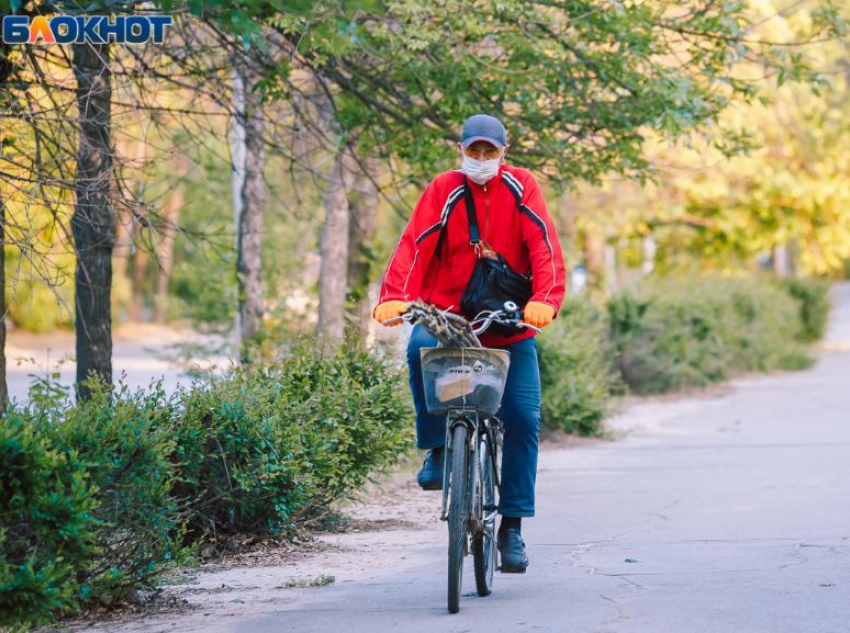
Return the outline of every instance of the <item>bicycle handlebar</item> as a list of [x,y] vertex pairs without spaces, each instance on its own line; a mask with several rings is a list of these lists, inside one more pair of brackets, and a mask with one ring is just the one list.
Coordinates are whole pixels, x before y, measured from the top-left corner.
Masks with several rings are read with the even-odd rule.
[[[501,310],[484,311],[480,312],[470,323],[473,331],[476,336],[484,332],[494,323],[513,326],[526,329],[530,329],[540,333],[541,329],[522,321],[523,313],[513,301],[507,301]],[[415,320],[416,314],[409,310],[399,316],[382,321],[382,325],[389,325],[404,321],[411,322]]]

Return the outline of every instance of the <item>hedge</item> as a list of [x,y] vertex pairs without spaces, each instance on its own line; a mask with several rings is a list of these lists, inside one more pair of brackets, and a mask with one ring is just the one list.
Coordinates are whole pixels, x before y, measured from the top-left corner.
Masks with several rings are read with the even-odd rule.
[[694,279],[661,279],[644,284],[635,291],[618,295],[607,302],[610,336],[615,352],[615,366],[632,391],[638,393],[657,393],[692,386],[701,386],[727,378],[743,371],[768,371],[776,369],[795,369],[809,366],[812,361],[799,343],[804,329],[799,303],[778,285],[762,278],[731,278],[707,277]]
[[603,433],[602,421],[611,409],[614,396],[625,388],[637,394],[659,393],[694,386],[701,386],[745,372],[805,368],[813,363],[803,344],[819,339],[825,331],[829,309],[829,283],[818,279],[778,279],[767,275],[744,278],[700,277],[649,279],[632,291],[613,295],[600,309],[583,297],[566,301],[557,320],[538,337],[543,398],[541,420],[543,430],[559,429],[591,436]]
[[612,350],[607,335],[607,325],[604,313],[588,301],[573,299],[563,305],[558,317],[537,340],[543,397],[541,407],[541,427],[548,431],[557,430],[589,436],[599,436],[602,432],[604,419],[610,412],[613,394],[622,389],[622,384],[612,365]]
[[92,400],[76,404],[36,398],[28,407],[13,407],[0,421],[0,518],[0,626],[23,628],[44,622],[106,594],[116,594],[126,588],[149,586],[161,572],[200,540],[220,540],[235,534],[276,534],[321,517],[334,502],[355,492],[371,474],[390,467],[410,444],[411,410],[400,373],[366,351],[346,351],[326,356],[295,350],[284,361],[266,368],[237,369],[166,396],[159,384],[144,390],[95,390]]

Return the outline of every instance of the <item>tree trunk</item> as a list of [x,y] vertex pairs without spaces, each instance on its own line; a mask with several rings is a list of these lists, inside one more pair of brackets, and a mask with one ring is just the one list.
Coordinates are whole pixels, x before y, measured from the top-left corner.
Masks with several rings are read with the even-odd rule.
[[576,265],[582,261],[577,249],[578,239],[578,205],[573,196],[568,192],[563,192],[559,199],[558,215],[563,232],[562,246],[567,274],[566,278],[567,290],[569,294],[577,291],[572,286],[573,280],[572,273]]
[[789,276],[790,272],[790,263],[789,250],[786,244],[778,244],[773,247],[772,259],[773,269],[776,275],[783,277]]
[[179,220],[179,216],[185,200],[184,188],[181,184],[173,193],[165,207],[165,221],[161,230],[161,241],[157,250],[158,265],[155,316],[155,321],[160,324],[165,324],[167,314],[168,292],[168,285],[174,262],[174,248],[176,227]]
[[604,295],[606,284],[606,278],[605,241],[603,237],[594,230],[585,229],[583,233],[584,253],[584,257],[587,274],[587,286],[592,296]]
[[319,287],[319,309],[317,333],[324,341],[340,341],[344,334],[344,310],[347,291],[347,270],[348,266],[350,213],[345,184],[345,167],[344,151],[341,147],[335,157],[332,171],[324,197],[325,220],[320,242],[321,261]]
[[349,166],[350,182],[348,189],[348,200],[350,213],[347,267],[347,305],[346,312],[349,329],[352,335],[361,336],[365,333],[370,319],[371,309],[368,293],[368,287],[371,276],[371,260],[369,254],[370,243],[374,235],[378,204],[378,191],[373,181],[377,173],[377,161],[371,158],[364,159],[360,165],[348,151],[346,162]]
[[[120,260],[120,256],[128,240],[127,251],[133,262],[133,268],[131,280],[131,296],[129,310],[129,321],[139,323],[144,321],[144,301],[146,294],[149,254],[146,249],[150,246],[143,242],[143,228],[147,226],[151,220],[148,216],[144,201],[147,184],[141,171],[133,182],[135,189],[133,205],[129,207],[130,213],[129,221],[124,227],[123,213],[119,212],[117,216],[118,222],[116,244],[113,254],[113,265]],[[143,138],[134,143],[125,143],[126,148],[118,146],[121,157],[132,157],[133,161],[139,165],[140,171],[147,163],[147,142]],[[114,275],[126,274],[127,259],[120,265],[113,271]]]
[[641,271],[644,276],[647,276],[653,272],[655,268],[655,259],[657,251],[657,243],[651,235],[643,237],[642,244],[642,251],[643,259]]
[[126,277],[128,273],[129,261],[133,254],[133,236],[132,231],[133,211],[130,206],[126,205],[117,210],[116,243],[113,253],[113,275],[117,278],[121,278]]
[[[6,412],[8,398],[8,391],[5,348],[6,342],[6,318],[7,308],[5,300],[5,241],[6,209],[5,202],[2,196],[2,189],[0,189],[0,415]],[[0,95],[2,95],[2,103],[4,107],[8,105],[10,96],[5,84],[12,75],[14,67],[8,58],[9,46],[0,43]]]
[[149,255],[144,245],[136,243],[133,255],[133,266],[131,282],[130,322],[139,323],[144,321],[145,280],[148,270]]
[[139,180],[125,178],[125,186],[128,190],[131,186],[135,189],[133,204],[127,201],[115,210],[116,222],[116,242],[113,251],[113,278],[122,279],[128,276],[129,263],[135,252],[134,231],[137,221],[137,214],[143,211],[144,182],[141,170],[147,163],[147,142],[145,138],[132,140],[124,139],[122,143],[116,138],[116,154],[131,161],[139,167]]
[[247,345],[261,331],[263,315],[263,298],[261,244],[263,226],[262,207],[264,200],[264,189],[263,174],[265,159],[263,110],[254,88],[259,76],[247,63],[240,60],[234,65],[234,104],[235,108],[234,149],[234,215],[236,219],[237,241],[238,327],[240,339],[240,356],[243,362],[249,362],[251,356]]
[[112,254],[116,237],[115,221],[110,196],[110,183],[112,175],[111,129],[111,75],[109,67],[109,44],[73,44],[73,63],[77,86],[77,99],[80,133],[75,181],[76,203],[71,222],[77,257],[75,279],[76,354],[77,364],[76,385],[78,398],[89,398],[91,389],[81,384],[91,376],[110,385],[112,380],[111,295],[112,273]]
[[[231,186],[233,225],[236,232],[234,244],[235,251],[238,253],[241,247],[239,229],[242,213],[242,194],[245,178],[245,126],[243,120],[245,108],[245,89],[243,76],[236,68],[236,61],[232,72],[233,94],[233,108],[231,146],[232,171]],[[233,330],[236,337],[236,346],[238,350],[242,351],[241,334],[241,323],[240,298],[237,296],[237,310],[234,316]]]
[[0,416],[6,412],[8,400],[8,393],[6,359],[5,351],[6,339],[6,316],[7,308],[5,300],[5,236],[6,214],[5,202],[0,196]]

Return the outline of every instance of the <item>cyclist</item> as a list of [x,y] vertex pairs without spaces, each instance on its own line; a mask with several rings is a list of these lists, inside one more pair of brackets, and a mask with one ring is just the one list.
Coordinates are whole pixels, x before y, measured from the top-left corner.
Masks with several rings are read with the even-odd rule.
[[[559,310],[565,289],[565,272],[560,245],[540,187],[529,171],[503,163],[508,148],[505,127],[494,117],[479,113],[464,122],[459,147],[462,161],[460,169],[439,174],[425,189],[386,269],[374,317],[380,322],[402,315],[409,301],[420,299],[441,308],[459,311],[460,299],[479,256],[495,251],[502,255],[516,272],[532,273],[532,297],[524,307],[524,321],[539,328],[549,325]],[[480,337],[484,346],[508,349],[512,357],[500,414],[505,428],[499,510],[501,518],[497,541],[501,553],[503,572],[524,572],[529,563],[521,533],[521,518],[534,516],[534,490],[537,466],[541,393],[536,345],[532,329],[508,338],[488,331]],[[428,451],[417,478],[421,487],[427,490],[441,489],[445,438],[445,419],[428,413],[423,390],[419,348],[437,345],[435,339],[420,326],[414,327],[408,347],[410,383],[417,415],[417,446]],[[481,249],[471,247],[463,192],[465,180],[469,181],[481,236]]]

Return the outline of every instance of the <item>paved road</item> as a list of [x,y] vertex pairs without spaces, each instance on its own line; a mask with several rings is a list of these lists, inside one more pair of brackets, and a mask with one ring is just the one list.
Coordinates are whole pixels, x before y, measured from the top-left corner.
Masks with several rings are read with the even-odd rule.
[[[171,392],[180,383],[191,383],[180,364],[165,359],[178,355],[176,345],[214,345],[218,340],[187,330],[179,330],[151,324],[127,324],[114,331],[113,350],[113,372],[116,383],[120,378],[130,388],[145,388],[153,381],[161,379],[166,389]],[[75,379],[75,341],[73,332],[62,331],[39,335],[13,329],[9,334],[6,347],[7,367],[7,380],[10,398],[25,403],[30,388],[36,379],[45,379],[49,374],[58,373],[58,382],[70,389]],[[196,365],[205,367],[212,363],[226,367],[229,360],[221,355],[210,358],[198,358]]]
[[[836,288],[837,307],[828,341],[817,368],[806,372],[741,380],[722,392],[683,401],[641,404],[627,416],[633,431],[625,440],[543,454],[540,465],[538,516],[525,527],[532,565],[526,576],[497,576],[495,592],[490,598],[465,597],[459,615],[448,615],[444,608],[445,549],[441,537],[420,539],[408,544],[409,560],[392,560],[368,578],[311,590],[297,590],[270,613],[218,623],[216,629],[241,633],[324,632],[455,632],[548,631],[562,633],[847,633],[850,629],[850,285]],[[474,590],[470,575],[464,586]]]

